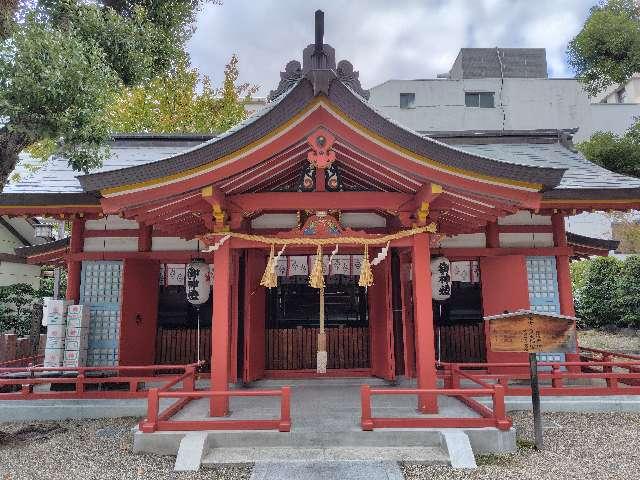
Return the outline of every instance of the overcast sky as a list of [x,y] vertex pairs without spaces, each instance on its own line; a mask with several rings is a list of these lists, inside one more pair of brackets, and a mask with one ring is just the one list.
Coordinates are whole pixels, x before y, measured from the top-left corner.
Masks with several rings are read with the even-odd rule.
[[233,53],[239,55],[241,79],[262,86],[257,96],[264,96],[277,85],[280,72],[291,58],[301,60],[302,49],[314,40],[314,12],[318,7],[325,11],[325,41],[336,49],[336,61],[348,58],[359,72],[363,87],[369,88],[390,79],[434,78],[437,73],[448,71],[461,47],[546,47],[549,75],[555,77],[574,76],[566,64],[566,45],[580,29],[594,0],[323,0],[314,2],[305,0],[211,0],[198,16],[197,29],[189,44],[192,64],[211,77],[214,84],[220,84],[223,68]]

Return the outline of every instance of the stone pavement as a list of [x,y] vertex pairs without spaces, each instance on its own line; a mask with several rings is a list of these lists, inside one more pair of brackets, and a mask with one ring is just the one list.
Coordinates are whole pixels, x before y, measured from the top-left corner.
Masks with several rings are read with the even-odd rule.
[[398,464],[394,462],[296,462],[274,463],[259,463],[255,464],[250,480],[371,480],[403,480],[404,478]]

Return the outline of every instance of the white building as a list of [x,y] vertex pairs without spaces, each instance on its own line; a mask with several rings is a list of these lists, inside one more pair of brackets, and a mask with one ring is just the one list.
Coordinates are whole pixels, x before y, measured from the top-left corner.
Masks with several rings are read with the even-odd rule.
[[[590,98],[575,78],[548,78],[545,49],[491,48],[462,48],[450,71],[433,79],[389,80],[370,89],[370,102],[390,117],[416,131],[427,134],[451,131],[469,131],[480,130],[511,131],[541,129],[577,130],[573,137],[575,143],[585,140],[598,131],[608,131],[622,135],[640,114],[640,75],[636,75],[625,85],[610,88],[595,98]],[[611,238],[611,220],[605,214],[584,214],[568,218],[567,225],[572,232],[603,238]]]

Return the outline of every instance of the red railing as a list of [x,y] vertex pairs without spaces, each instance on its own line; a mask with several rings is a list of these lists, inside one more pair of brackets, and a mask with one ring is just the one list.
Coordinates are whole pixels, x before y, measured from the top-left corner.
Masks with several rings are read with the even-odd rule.
[[[0,395],[0,400],[76,399],[114,399],[143,398],[147,396],[147,384],[163,383],[163,388],[169,389],[180,382],[194,383],[197,370],[200,364],[186,365],[107,366],[95,367],[22,367],[0,368]],[[63,385],[74,385],[74,389],[69,391],[47,391],[43,388],[47,385],[59,387]],[[104,390],[105,387],[113,388],[124,385],[125,389],[115,390]],[[183,373],[162,374],[162,372],[178,370]],[[19,391],[6,392],[19,386]]]
[[[472,428],[495,427],[501,430],[509,430],[512,426],[512,421],[506,414],[504,399],[504,387],[500,385],[491,385],[481,388],[410,389],[384,389],[372,388],[368,385],[362,385],[361,390],[361,426],[363,430],[370,431],[376,428]],[[371,395],[431,395],[435,396],[444,395],[454,397],[463,402],[481,416],[478,417],[445,417],[441,416],[427,417],[374,417],[372,414]],[[488,397],[492,397],[493,410],[477,401],[472,397]]]
[[[544,396],[579,396],[640,395],[640,368],[640,361],[589,361],[587,362],[539,362],[539,368],[547,367],[550,371],[539,371],[538,375],[540,383],[540,394]],[[528,368],[528,363],[466,363],[462,364],[441,364],[444,368],[443,376],[447,385],[453,388],[459,388],[461,378],[483,385],[503,385],[506,396],[531,396],[531,390],[529,386],[513,385],[514,381],[525,382],[530,379],[528,373],[488,373],[486,369],[497,368],[510,368],[517,367],[521,371]],[[570,383],[580,381],[580,385]]]
[[[147,416],[139,425],[140,430],[146,433],[157,431],[189,431],[212,430],[278,430],[282,432],[289,432],[291,428],[290,403],[290,387],[286,386],[276,390],[229,390],[225,391],[195,390],[193,383],[188,385],[181,391],[169,391],[165,389],[151,388],[148,393],[148,409]],[[223,397],[263,397],[266,396],[276,396],[281,398],[280,419],[265,419],[261,420],[239,419],[204,420],[170,420],[174,415],[188,404],[191,400],[204,398]],[[160,400],[164,398],[174,398],[178,400],[160,412]]]

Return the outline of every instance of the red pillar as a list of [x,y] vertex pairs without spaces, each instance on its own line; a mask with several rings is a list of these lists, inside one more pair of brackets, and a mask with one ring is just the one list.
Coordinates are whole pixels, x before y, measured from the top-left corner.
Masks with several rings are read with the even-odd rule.
[[152,250],[152,240],[153,226],[151,225],[148,226],[143,224],[140,224],[138,236],[138,252],[148,252]]
[[[429,236],[426,232],[413,236],[412,256],[413,260],[413,280],[414,320],[416,355],[417,383],[419,389],[436,389],[437,381],[435,360],[434,332],[430,267],[430,253]],[[438,413],[437,395],[423,395],[418,397],[418,410],[423,413]]]
[[486,236],[486,248],[499,248],[500,246],[499,237],[499,233],[497,221],[493,222],[488,222],[486,228],[485,234]]
[[[81,261],[72,259],[67,261],[67,279],[66,300],[72,300],[79,303],[80,294]],[[70,254],[75,254],[83,251],[84,235],[85,219],[76,217],[72,221],[71,229],[70,246],[69,248]]]
[[[558,285],[560,308],[560,313],[564,315],[575,316],[575,311],[573,301],[572,288],[570,272],[570,261],[568,255],[558,255],[556,258],[556,264]],[[553,213],[552,218],[554,245],[557,247],[567,247],[567,243],[564,219],[564,216],[560,213]]]
[[[230,335],[230,316],[231,300],[230,289],[231,253],[229,242],[225,242],[214,254],[213,297],[212,332],[211,382],[211,389],[215,391],[228,391],[228,383]],[[228,414],[228,397],[212,397],[210,401],[210,416],[224,416]]]

